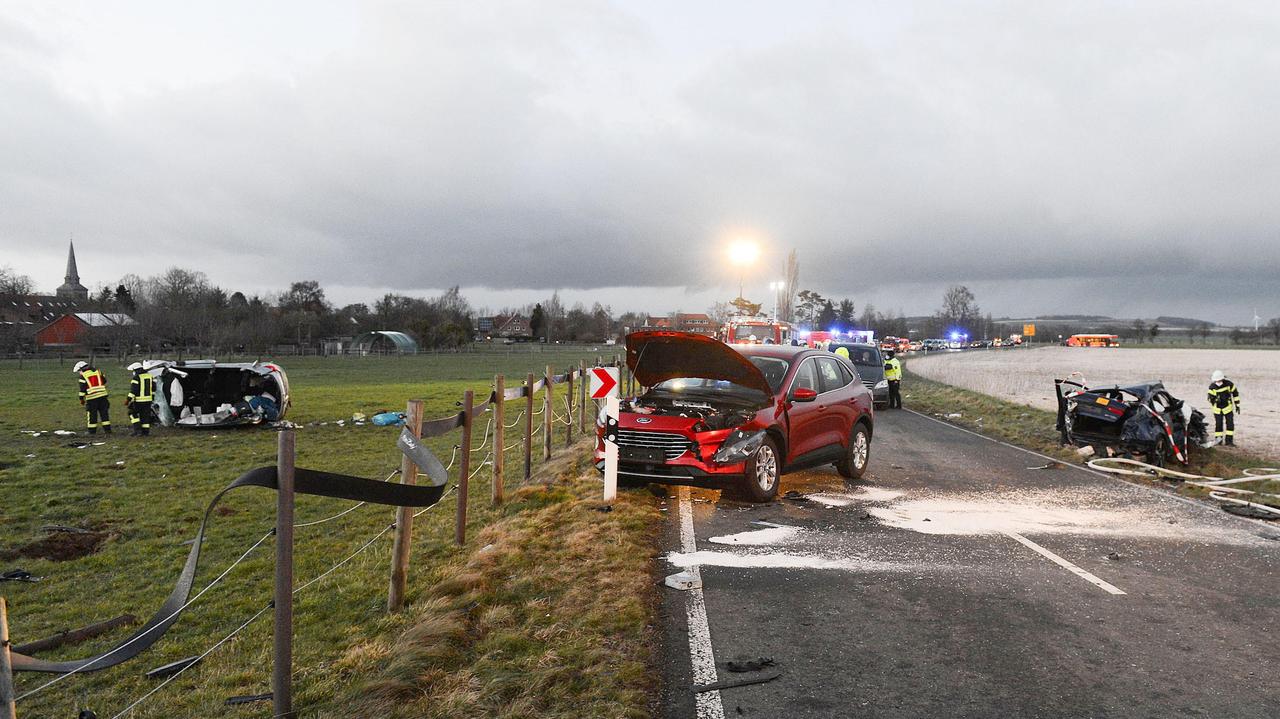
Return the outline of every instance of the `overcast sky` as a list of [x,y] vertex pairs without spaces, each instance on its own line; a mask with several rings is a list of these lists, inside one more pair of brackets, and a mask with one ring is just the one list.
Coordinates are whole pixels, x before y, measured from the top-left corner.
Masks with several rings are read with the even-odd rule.
[[67,238],[75,234],[83,283],[91,287],[177,265],[202,270],[223,287],[268,293],[299,279],[319,279],[336,302],[371,301],[386,291],[424,294],[458,283],[478,307],[525,303],[559,290],[569,301],[601,299],[619,310],[698,311],[737,294],[738,275],[723,258],[729,239],[750,235],[764,247],[762,261],[746,273],[747,296],[765,300],[789,248],[799,250],[802,287],[910,314],[932,312],[948,283],[969,284],[985,311],[1016,316],[1050,313],[1192,316],[1239,324],[1280,314],[1280,7],[1275,3],[1082,2],[588,2],[326,3],[20,2],[0,2],[0,260],[50,291],[61,282]]

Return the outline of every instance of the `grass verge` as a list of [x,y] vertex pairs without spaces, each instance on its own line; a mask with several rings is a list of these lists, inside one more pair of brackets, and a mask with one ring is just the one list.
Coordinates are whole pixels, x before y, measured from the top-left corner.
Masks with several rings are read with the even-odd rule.
[[[1065,463],[1084,464],[1074,449],[1060,445],[1055,413],[926,379],[906,369],[904,402],[915,410],[1000,440],[1042,453]],[[1207,449],[1192,449],[1190,465],[1170,467],[1181,471],[1215,477],[1230,478],[1242,476],[1244,469],[1271,466],[1277,463],[1239,450],[1214,447]],[[1143,483],[1160,485],[1188,497],[1207,498],[1208,490],[1172,480],[1153,478]],[[1252,488],[1266,492],[1280,492],[1280,482],[1269,482]],[[1116,475],[1128,480],[1144,481],[1139,477]]]
[[436,717],[645,717],[654,681],[651,674],[653,585],[649,569],[655,538],[657,507],[648,492],[622,493],[610,512],[601,512],[600,484],[583,453],[578,462],[566,462],[554,484],[522,488],[503,510],[504,516],[480,532],[470,552],[432,570],[404,617],[391,621],[382,633],[350,648],[334,667],[348,688],[338,708],[327,710],[323,716]]

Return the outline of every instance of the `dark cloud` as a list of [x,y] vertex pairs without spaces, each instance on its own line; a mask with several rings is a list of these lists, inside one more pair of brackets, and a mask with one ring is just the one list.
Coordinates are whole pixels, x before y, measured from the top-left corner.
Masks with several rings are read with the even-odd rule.
[[[751,232],[770,248],[769,262],[798,247],[804,285],[913,313],[931,310],[947,283],[970,283],[996,314],[1044,312],[1203,314],[1230,321],[1276,301],[1280,219],[1279,84],[1280,11],[1257,4],[933,4],[871,11],[851,5],[752,6],[730,21],[708,10],[543,2],[527,4],[391,4],[361,11],[350,40],[286,68],[149,88],[106,105],[75,93],[52,70],[69,50],[47,40],[39,24],[0,19],[0,243],[7,258],[33,251],[55,264],[68,231],[111,256],[99,264],[103,273],[138,272],[137,247],[157,269],[174,263],[200,269],[227,286],[273,287],[304,276],[347,287],[426,289],[458,284],[484,291],[645,287],[634,305],[656,310],[714,296],[737,281],[719,254],[733,232]],[[279,30],[284,45],[310,32],[305,25]],[[762,268],[752,274],[757,287],[778,273]]]

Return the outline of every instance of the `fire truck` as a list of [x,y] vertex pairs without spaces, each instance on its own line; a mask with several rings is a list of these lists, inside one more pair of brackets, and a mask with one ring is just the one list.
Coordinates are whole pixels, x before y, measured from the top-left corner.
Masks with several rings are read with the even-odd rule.
[[790,344],[793,330],[789,323],[762,317],[753,317],[740,316],[731,318],[722,329],[722,338],[724,342],[731,344],[762,344],[767,342],[777,344]]

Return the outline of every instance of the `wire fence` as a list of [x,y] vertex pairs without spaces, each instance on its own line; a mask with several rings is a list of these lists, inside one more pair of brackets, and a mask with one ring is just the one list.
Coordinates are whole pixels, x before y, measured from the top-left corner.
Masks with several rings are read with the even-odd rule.
[[[476,406],[471,392],[467,392],[458,415],[423,423],[420,410],[406,412],[408,430],[418,438],[437,437],[462,428],[462,443],[452,444],[449,462],[443,466],[446,473],[453,471],[461,458],[457,483],[439,492],[431,503],[381,528],[351,552],[314,577],[293,587],[292,582],[292,531],[327,524],[350,514],[371,503],[394,504],[382,491],[364,487],[363,491],[375,492],[370,499],[360,499],[351,506],[322,518],[303,522],[287,521],[264,533],[194,595],[187,596],[175,610],[152,619],[147,628],[107,652],[49,679],[15,698],[17,702],[28,700],[86,671],[94,671],[119,662],[103,663],[141,641],[154,642],[184,613],[224,581],[259,548],[274,536],[277,540],[276,569],[279,582],[281,562],[288,561],[291,590],[286,592],[289,621],[285,628],[292,637],[292,597],[312,587],[339,571],[395,530],[397,537],[393,552],[392,595],[395,591],[396,581],[401,554],[407,562],[407,545],[412,532],[412,520],[440,506],[448,495],[458,495],[456,538],[460,544],[465,541],[467,484],[489,467],[494,475],[494,503],[502,502],[503,468],[507,454],[524,446],[524,481],[531,479],[532,451],[537,438],[543,446],[543,460],[552,457],[552,426],[564,427],[566,444],[571,444],[575,424],[585,433],[595,414],[586,412],[586,363],[557,376],[550,371],[535,382],[532,376],[521,386],[500,392],[496,390],[483,402]],[[281,629],[280,586],[277,582],[276,599],[249,615],[159,683],[126,705],[112,719],[125,718],[274,608],[276,616],[275,636]],[[268,468],[281,478],[275,483],[256,482],[256,486],[277,488],[277,495],[286,493],[283,477],[288,466],[288,517],[293,515],[293,432],[287,429],[281,432],[281,458],[276,468]],[[420,468],[407,459],[405,466],[390,472],[381,481],[346,478],[371,485],[407,486]],[[291,714],[291,688],[279,685],[279,670],[273,676],[272,708],[277,717]],[[472,425],[476,416],[491,411],[478,445],[472,446]],[[508,424],[503,415],[505,402],[523,398],[526,404]],[[523,436],[509,445],[503,442],[504,431],[523,426]],[[304,492],[327,496],[357,498],[352,492],[327,494],[302,488]],[[280,542],[287,541],[287,560],[281,559]],[[568,388],[556,402],[555,387],[562,385]],[[535,410],[534,394],[544,393],[540,406]],[[480,462],[471,463],[472,454],[485,452]],[[502,388],[505,380],[499,375],[494,387]],[[202,542],[203,524],[195,542]],[[149,630],[164,624],[157,635]],[[398,608],[389,596],[389,609]],[[533,422],[534,416],[543,416],[543,421]],[[399,474],[402,484],[391,482]],[[289,453],[287,461],[285,456],[286,436]],[[324,474],[301,469],[299,473]],[[291,667],[283,676],[292,677]],[[615,355],[612,365],[621,364]],[[282,657],[274,656],[278,666]],[[578,391],[575,403],[575,379]],[[578,421],[573,417],[576,406]]]

